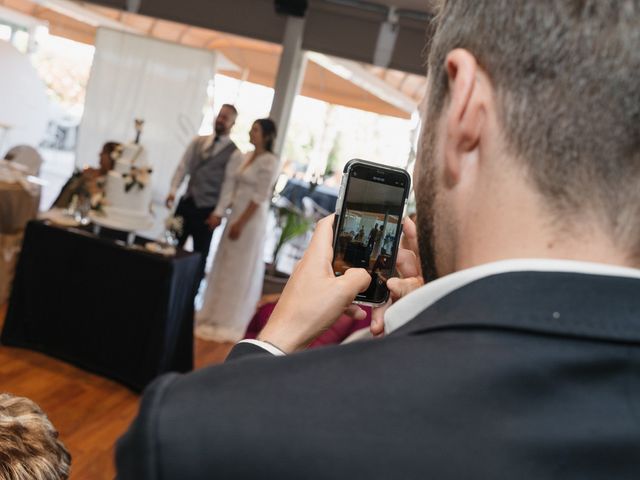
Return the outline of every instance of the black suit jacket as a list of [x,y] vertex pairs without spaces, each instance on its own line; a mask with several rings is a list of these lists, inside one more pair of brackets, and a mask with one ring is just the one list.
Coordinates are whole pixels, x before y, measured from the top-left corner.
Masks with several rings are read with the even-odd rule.
[[399,330],[385,338],[273,358],[253,345],[237,345],[227,363],[184,375],[168,375],[155,382],[144,395],[139,415],[116,448],[119,479],[289,478],[294,479],[376,478],[385,479],[425,478],[436,479],[640,479],[640,280],[583,274],[522,272],[501,274],[478,280],[445,296]]

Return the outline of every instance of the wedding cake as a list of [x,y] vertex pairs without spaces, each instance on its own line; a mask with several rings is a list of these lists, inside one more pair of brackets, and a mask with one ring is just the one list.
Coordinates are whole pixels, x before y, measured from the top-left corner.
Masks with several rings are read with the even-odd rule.
[[150,212],[152,190],[151,185],[152,169],[147,157],[147,152],[139,142],[143,122],[136,119],[136,129],[137,133],[135,142],[122,145],[116,148],[112,154],[114,161],[114,168],[108,172],[104,189],[102,208],[106,222],[102,222],[106,226],[128,230],[140,230],[150,228],[153,224],[153,219]]

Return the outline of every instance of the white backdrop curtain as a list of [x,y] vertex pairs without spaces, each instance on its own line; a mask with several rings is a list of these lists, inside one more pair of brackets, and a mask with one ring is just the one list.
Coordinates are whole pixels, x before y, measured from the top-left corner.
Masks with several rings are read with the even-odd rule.
[[216,52],[188,47],[100,27],[97,33],[94,59],[87,88],[84,114],[80,125],[76,155],[76,164],[81,167],[88,165],[95,166],[98,162],[98,154],[105,141],[130,142],[135,139],[134,118],[145,119],[141,142],[147,150],[148,157],[153,166],[153,198],[157,203],[165,198],[173,172],[191,138],[196,134],[201,122],[208,82],[214,76],[217,58]]

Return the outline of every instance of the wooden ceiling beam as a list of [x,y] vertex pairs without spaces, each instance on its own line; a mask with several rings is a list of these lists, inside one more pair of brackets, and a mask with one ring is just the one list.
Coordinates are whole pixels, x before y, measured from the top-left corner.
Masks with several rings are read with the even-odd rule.
[[190,29],[190,27],[185,25],[184,27],[178,36],[177,40],[175,40],[179,43],[182,43],[184,38],[189,31]]
[[404,75],[402,79],[399,83],[397,87],[398,90],[403,91],[403,87],[404,87],[408,79],[410,74],[408,73],[404,73]]
[[151,24],[147,32],[148,35],[152,36],[154,35],[154,31],[158,23],[158,19],[154,19]]
[[426,79],[425,82],[417,82],[417,83],[416,87],[411,95],[411,97],[415,99],[420,98],[421,98],[427,85],[425,85]]

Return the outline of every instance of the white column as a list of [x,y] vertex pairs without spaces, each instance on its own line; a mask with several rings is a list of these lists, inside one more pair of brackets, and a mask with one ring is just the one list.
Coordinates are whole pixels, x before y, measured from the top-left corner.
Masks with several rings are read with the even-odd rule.
[[387,20],[381,24],[373,58],[373,64],[380,67],[387,68],[392,58],[398,34],[398,16],[396,12],[396,7],[391,6],[389,10]]
[[29,33],[28,42],[27,53],[30,54],[34,53],[36,51],[37,47],[36,37],[37,33],[38,27],[37,25],[33,25],[29,27],[28,32]]
[[128,12],[136,13],[139,12],[141,4],[141,0],[127,0],[126,3],[126,8]]
[[286,23],[283,41],[283,48],[279,64],[274,90],[274,96],[271,108],[270,116],[276,122],[278,129],[278,136],[274,148],[274,153],[279,156],[281,155],[295,98],[299,92],[304,75],[306,64],[306,56],[301,47],[304,30],[305,19],[296,17],[288,16]]

